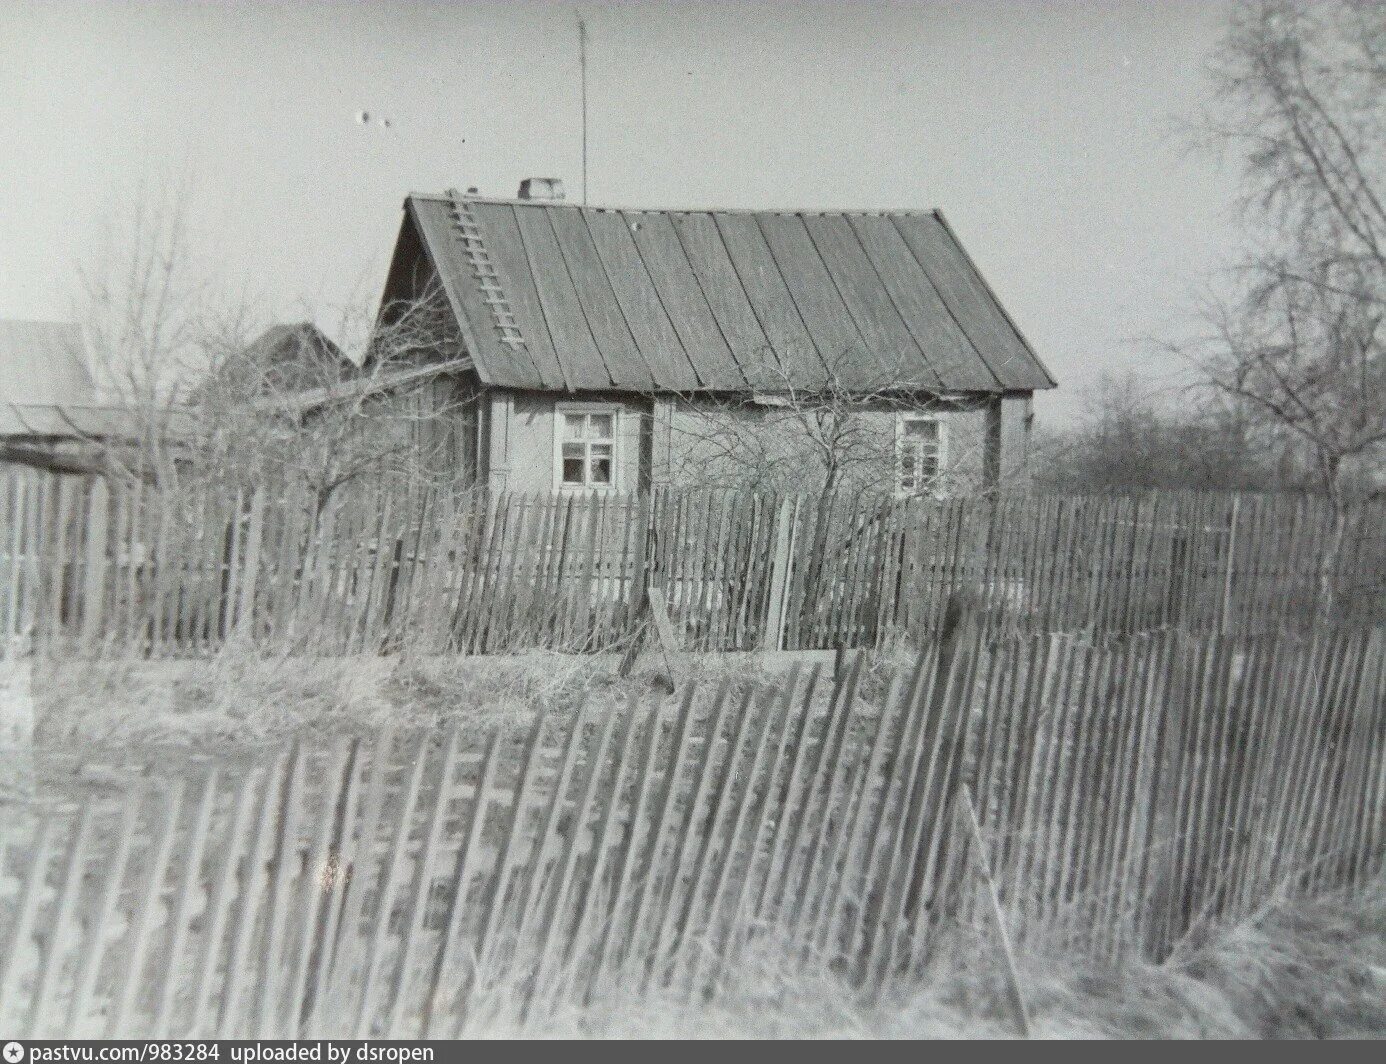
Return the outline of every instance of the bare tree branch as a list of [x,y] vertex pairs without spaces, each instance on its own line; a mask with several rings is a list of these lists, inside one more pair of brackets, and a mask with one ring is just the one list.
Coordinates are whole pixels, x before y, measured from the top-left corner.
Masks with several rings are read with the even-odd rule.
[[1241,265],[1204,311],[1210,334],[1187,347],[1209,385],[1243,405],[1273,429],[1301,442],[1305,464],[1316,472],[1317,486],[1340,508],[1352,494],[1371,493],[1381,487],[1386,439],[1386,361],[1380,327],[1386,296],[1386,86],[1381,58],[1386,52],[1386,5],[1347,0],[1247,0],[1237,9],[1213,67],[1219,105],[1203,132],[1215,145],[1241,152],[1249,250]]

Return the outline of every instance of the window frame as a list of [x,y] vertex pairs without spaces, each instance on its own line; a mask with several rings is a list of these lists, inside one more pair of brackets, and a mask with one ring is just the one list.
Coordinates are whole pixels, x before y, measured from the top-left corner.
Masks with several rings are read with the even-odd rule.
[[[947,421],[936,412],[900,412],[896,417],[895,460],[892,473],[894,494],[898,498],[907,498],[913,496],[929,496],[937,498],[943,495],[942,487],[948,458],[948,440]],[[903,488],[901,469],[905,445],[907,423],[932,422],[936,427],[937,468],[931,485],[927,488],[922,488],[917,485],[911,489]]]
[[[616,493],[620,490],[622,461],[621,420],[622,409],[619,404],[595,402],[564,402],[555,404],[554,411],[553,448],[553,480],[556,491]],[[607,415],[611,416],[612,473],[611,484],[569,484],[563,480],[563,450],[566,416],[571,414],[596,415]],[[588,464],[585,468],[590,469],[590,451],[584,458]]]

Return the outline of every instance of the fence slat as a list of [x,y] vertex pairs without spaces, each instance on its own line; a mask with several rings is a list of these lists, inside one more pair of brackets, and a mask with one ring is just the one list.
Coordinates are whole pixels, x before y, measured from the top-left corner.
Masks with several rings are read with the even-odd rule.
[[[26,1033],[149,1033],[176,1037],[347,1031],[362,1037],[469,1032],[496,1018],[521,1028],[618,987],[670,984],[680,995],[717,995],[757,936],[783,938],[787,960],[824,959],[870,996],[921,970],[939,952],[946,924],[984,919],[1017,942],[1055,938],[1098,962],[1136,950],[1158,963],[1191,949],[1213,925],[1240,918],[1278,897],[1361,888],[1382,870],[1386,743],[1386,629],[1252,637],[1172,631],[1119,640],[1082,636],[1005,636],[969,622],[954,602],[945,638],[879,686],[867,684],[865,653],[828,686],[818,676],[685,683],[679,698],[591,699],[569,727],[539,718],[519,741],[491,733],[478,757],[458,723],[442,734],[382,732],[319,752],[305,746],[259,754],[229,795],[222,783],[234,763],[169,775],[148,798],[91,792],[6,839],[5,870],[18,874],[18,895],[0,911],[0,1014]],[[103,827],[118,809],[123,827],[109,841]],[[1208,583],[1200,595],[1217,602],[1225,589]]]

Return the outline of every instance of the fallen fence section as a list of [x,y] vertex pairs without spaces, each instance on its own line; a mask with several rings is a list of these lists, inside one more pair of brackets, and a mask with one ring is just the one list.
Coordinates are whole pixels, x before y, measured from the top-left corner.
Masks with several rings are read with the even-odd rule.
[[809,671],[776,686],[725,686],[584,709],[570,722],[540,720],[522,737],[382,733],[319,748],[299,744],[250,769],[230,765],[35,817],[0,857],[0,1027],[21,1036],[432,1037],[542,1025],[557,1010],[617,993],[713,994],[751,947],[783,950],[788,967],[812,959],[831,964],[865,995],[899,986],[921,970],[957,922],[999,924],[1020,950],[1056,941],[1091,956],[1164,958],[1217,922],[1248,916],[1270,899],[1365,885],[1382,873],[1386,841],[1386,630],[1322,633],[1310,639],[1156,634],[1108,643],[1045,635],[993,641],[972,628],[952,634],[885,682],[858,662],[835,678]]

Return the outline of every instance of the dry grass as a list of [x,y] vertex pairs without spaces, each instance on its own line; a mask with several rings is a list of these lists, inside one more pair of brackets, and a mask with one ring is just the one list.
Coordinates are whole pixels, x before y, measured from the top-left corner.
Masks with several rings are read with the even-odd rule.
[[[631,695],[655,697],[664,690],[664,677],[649,667],[620,680],[614,658],[530,654],[511,658],[271,659],[225,654],[199,662],[39,664],[35,680],[39,747],[89,759],[110,748],[148,761],[160,747],[201,753],[248,749],[295,735],[357,732],[383,725],[420,729],[455,719],[484,728],[524,729],[538,711],[569,715],[587,698],[613,702]],[[1058,946],[1031,944],[1017,960],[1035,1034],[1050,1037],[1271,1037],[1386,1036],[1386,884],[1363,896],[1271,905],[1257,918],[1186,943],[1173,960],[1159,966],[1136,959],[1117,965],[1098,963]],[[590,1007],[565,1012],[526,1032],[554,1036],[939,1037],[1014,1035],[994,942],[984,933],[967,931],[942,944],[926,976],[876,1001],[866,1002],[827,965],[790,964],[785,950],[767,942],[739,964],[712,1000],[693,1003],[671,993],[602,995]],[[765,663],[753,657],[722,657],[680,663],[680,683],[749,682],[765,678]],[[889,660],[871,662],[861,689],[874,699],[889,684]],[[493,1019],[480,1033],[511,1034],[515,1029]]]
[[[1158,966],[1138,959],[1109,965],[1066,953],[1035,951],[1019,957],[1020,980],[1028,1000],[1034,1036],[1049,1038],[1275,1038],[1386,1037],[1386,883],[1364,896],[1282,904],[1245,923],[1222,929],[1186,956]],[[526,1033],[548,1037],[937,1038],[1015,1037],[1017,1031],[1007,1005],[993,946],[983,934],[960,934],[921,981],[870,1004],[824,967],[790,971],[781,954],[767,947],[753,953],[710,1003],[695,1003],[659,992],[637,1000],[619,993],[552,1019]],[[513,1036],[516,1030],[498,1022],[478,1033]]]
[[[164,661],[38,661],[35,665],[36,745],[44,750],[90,753],[96,748],[190,748],[201,752],[245,750],[297,736],[360,733],[388,725],[406,729],[422,729],[457,720],[481,729],[523,730],[539,711],[566,717],[587,699],[610,701],[666,693],[672,684],[647,655],[629,678],[618,677],[619,656],[534,652],[516,656],[432,657],[271,658],[227,651],[207,659]],[[749,682],[768,678],[763,661],[754,655],[707,656],[679,663],[679,683]]]

